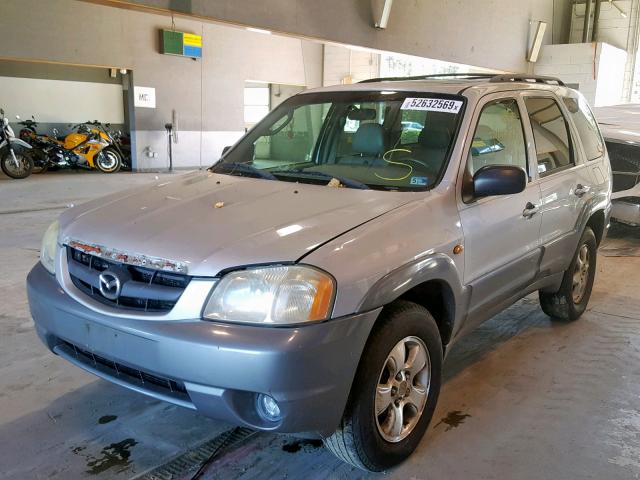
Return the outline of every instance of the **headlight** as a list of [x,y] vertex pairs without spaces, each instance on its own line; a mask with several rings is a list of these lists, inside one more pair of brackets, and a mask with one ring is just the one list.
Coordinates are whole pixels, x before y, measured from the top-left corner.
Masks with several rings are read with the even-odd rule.
[[40,254],[40,260],[42,264],[50,273],[55,274],[55,266],[58,244],[57,244],[59,229],[59,225],[58,221],[54,221],[47,229],[44,235],[42,242]]
[[291,266],[275,266],[255,268],[232,272],[224,276],[214,289],[203,313],[204,319],[246,323],[269,324],[294,324],[329,319],[334,298],[335,286],[333,278],[324,272],[308,266],[293,265]]

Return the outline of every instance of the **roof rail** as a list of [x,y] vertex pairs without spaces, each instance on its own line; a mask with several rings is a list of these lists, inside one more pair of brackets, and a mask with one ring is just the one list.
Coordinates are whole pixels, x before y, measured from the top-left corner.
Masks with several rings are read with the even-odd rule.
[[440,74],[433,74],[413,76],[397,77],[382,77],[363,80],[357,83],[372,83],[386,81],[402,81],[423,80],[443,78],[479,79],[490,79],[496,76],[496,73],[444,73]]
[[560,86],[565,86],[564,82],[562,82],[559,78],[547,76],[532,75],[520,74],[500,74],[502,75],[497,75],[490,79],[490,82],[494,83],[503,82],[526,82],[533,83],[554,84]]
[[414,76],[398,77],[385,77],[366,79],[357,83],[371,83],[391,81],[411,81],[416,80],[443,79],[450,78],[455,79],[480,80],[485,79],[492,83],[509,82],[519,82],[540,83],[552,85],[565,86],[564,82],[559,79],[554,77],[522,74],[508,74],[486,73],[452,73],[434,74]]

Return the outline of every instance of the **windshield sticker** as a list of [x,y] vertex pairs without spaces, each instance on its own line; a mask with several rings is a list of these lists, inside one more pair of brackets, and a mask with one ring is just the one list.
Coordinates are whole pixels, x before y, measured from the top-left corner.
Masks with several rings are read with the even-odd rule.
[[413,185],[422,186],[426,186],[428,183],[428,177],[420,176],[412,176],[410,179],[410,184]]
[[430,98],[406,98],[401,106],[401,110],[412,110],[435,111],[457,114],[461,108],[463,103],[462,101],[451,100]]

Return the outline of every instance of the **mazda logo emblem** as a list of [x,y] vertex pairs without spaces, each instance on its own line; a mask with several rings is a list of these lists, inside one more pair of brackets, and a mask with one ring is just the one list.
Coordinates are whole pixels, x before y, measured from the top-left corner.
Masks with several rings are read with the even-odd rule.
[[115,273],[108,271],[104,271],[99,276],[99,290],[102,295],[106,298],[110,300],[116,300],[119,296],[121,292],[122,284],[120,279]]

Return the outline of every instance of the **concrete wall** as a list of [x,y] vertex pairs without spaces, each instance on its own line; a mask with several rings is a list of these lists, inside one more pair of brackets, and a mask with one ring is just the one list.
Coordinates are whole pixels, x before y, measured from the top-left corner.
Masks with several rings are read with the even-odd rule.
[[[393,5],[387,30],[374,29],[374,12],[382,0],[157,0],[100,0],[115,5],[136,5],[180,12],[191,15],[300,35],[381,50],[410,54],[454,62],[513,71],[524,71],[528,67],[525,57],[531,20],[542,20],[553,26],[554,0],[396,0]],[[550,43],[553,29],[548,27],[544,43]],[[556,0],[556,4],[566,3],[570,0]]]
[[122,86],[117,84],[106,84],[87,82],[9,77],[0,76],[0,92],[2,92],[2,106],[9,115],[19,115],[25,120],[35,113],[38,121],[50,123],[79,123],[87,121],[98,120],[104,123],[123,124],[124,122]]
[[[617,8],[607,1],[602,1],[598,27],[597,41],[604,42],[621,49],[627,49],[628,34],[632,18],[631,14],[632,0],[617,0],[616,5],[625,12],[626,18],[622,16]],[[574,4],[572,15],[569,43],[578,43],[582,41],[584,22],[585,4]]]
[[63,65],[0,60],[0,105],[6,112],[16,132],[23,128],[15,121],[15,115],[19,115],[23,119],[30,119],[33,114],[38,122],[38,132],[51,134],[53,129],[57,129],[59,135],[65,135],[70,131],[69,125],[96,119],[105,123],[110,123],[113,130],[126,130],[122,76],[118,72],[113,79],[106,68],[92,68]]
[[592,106],[601,106],[622,103],[624,71],[627,56],[625,51],[604,43],[573,43],[575,44],[554,45],[548,46],[543,50],[535,69],[535,74],[557,76],[566,83],[576,84]]
[[357,49],[352,49],[334,45],[326,44],[324,50],[324,58],[323,81],[324,85],[338,85],[350,81],[354,83],[366,79],[378,77],[380,73],[379,66],[380,54],[365,51]]
[[[43,8],[43,0],[2,0],[0,7],[0,58],[55,62],[131,69],[133,85],[156,88],[156,109],[135,108],[132,137],[139,169],[163,168],[168,164],[166,135],[163,125],[176,117],[179,130],[174,148],[174,165],[178,167],[208,166],[218,157],[223,147],[235,141],[244,132],[243,109],[243,91],[246,80],[315,86],[322,83],[322,45],[287,37],[260,34],[237,28],[176,17],[176,29],[203,35],[203,59],[197,60],[159,54],[159,29],[172,27],[169,17],[69,0],[46,0],[46,15],[24,15]],[[157,153],[157,158],[149,158],[142,152],[149,150]]]

